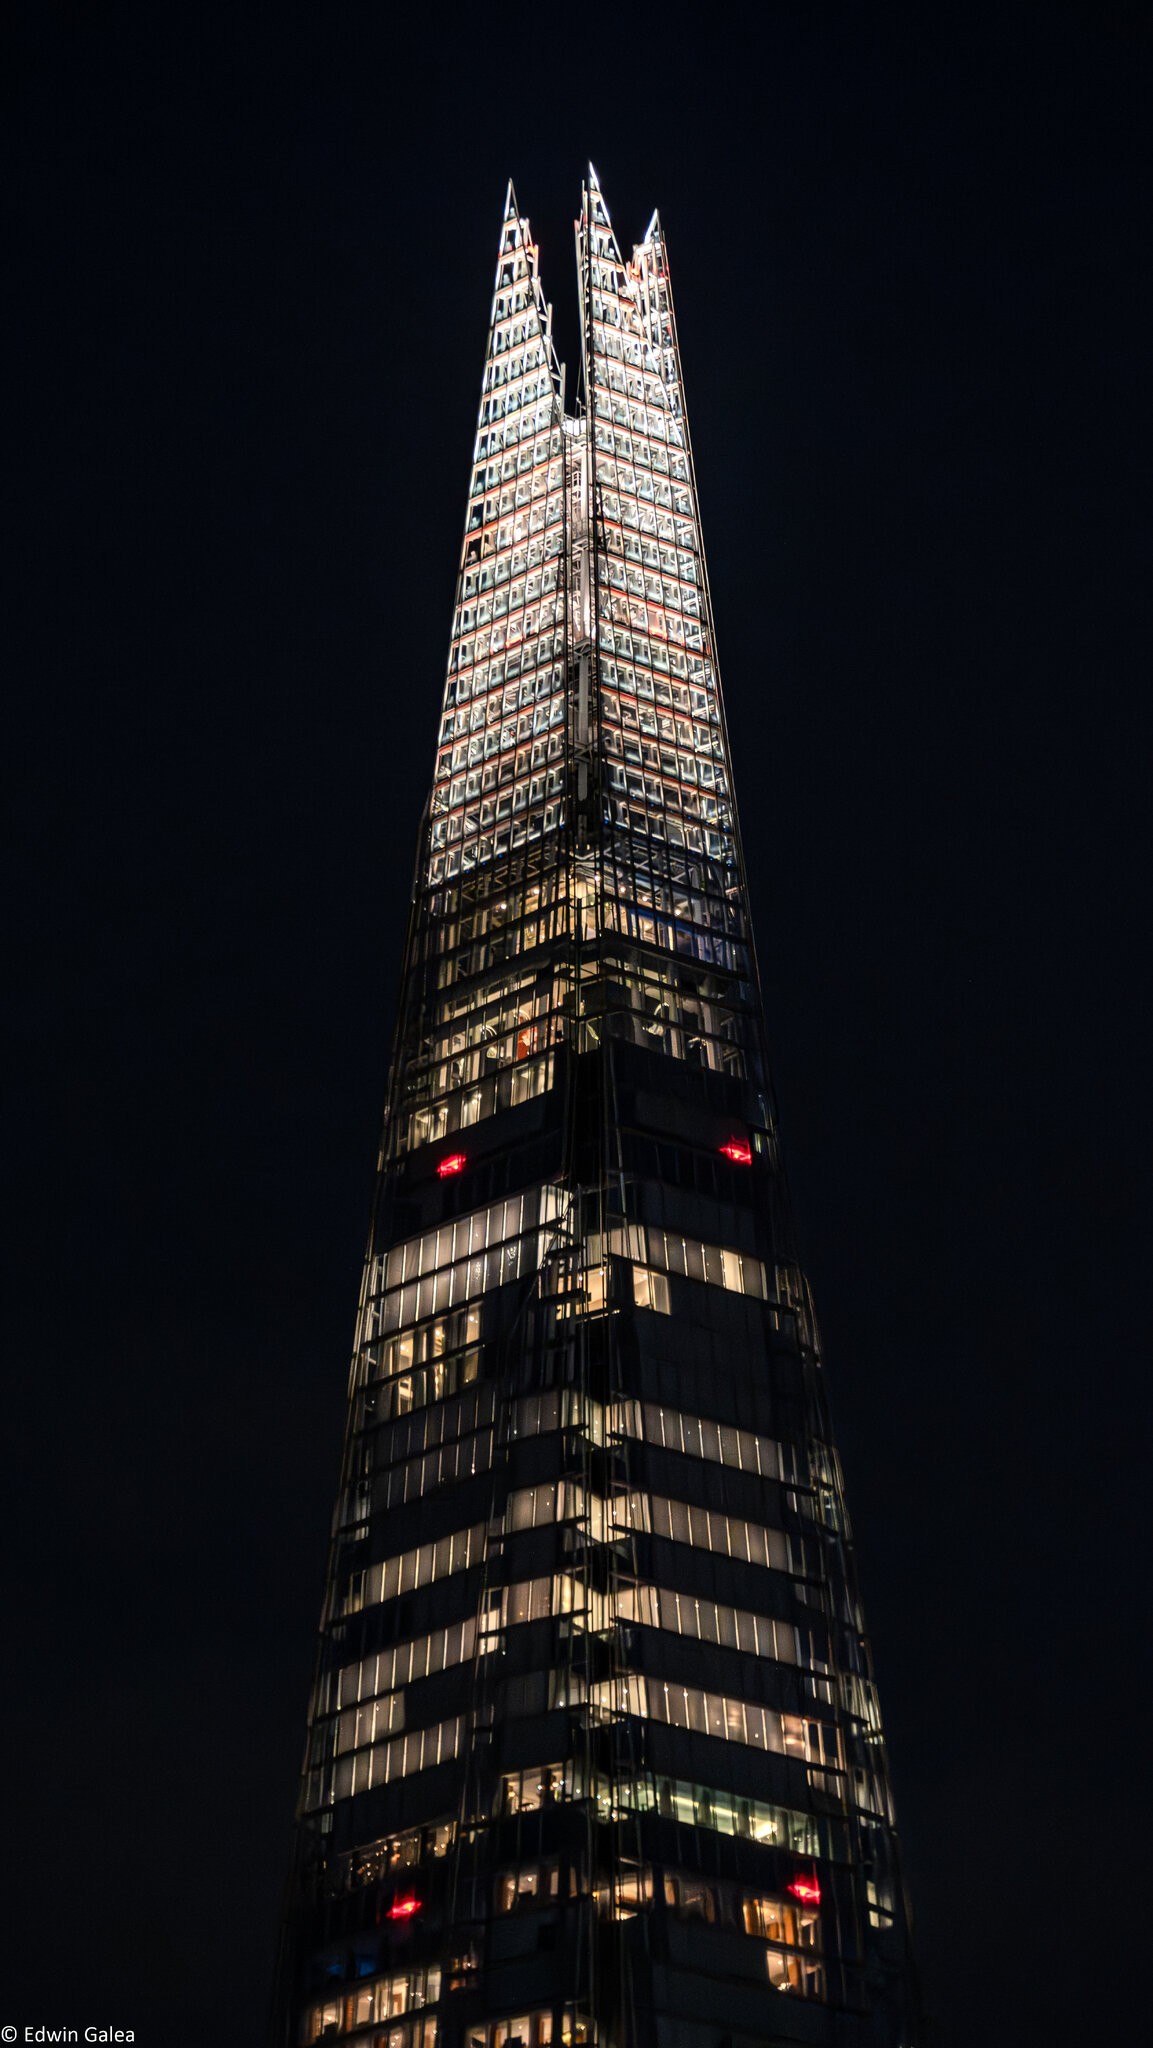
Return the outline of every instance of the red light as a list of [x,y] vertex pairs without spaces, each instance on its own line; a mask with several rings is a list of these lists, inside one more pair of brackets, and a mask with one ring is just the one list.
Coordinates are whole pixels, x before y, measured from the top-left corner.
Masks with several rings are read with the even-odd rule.
[[818,1881],[814,1878],[799,1877],[791,1882],[787,1888],[791,1894],[804,1903],[819,1904],[821,1899],[821,1890]]
[[437,1171],[439,1177],[444,1178],[458,1174],[465,1168],[467,1161],[466,1154],[454,1154],[446,1157],[438,1164]]
[[733,1137],[719,1148],[720,1152],[734,1163],[749,1165],[752,1161],[752,1153],[750,1143],[746,1140]]
[[391,1920],[400,1920],[409,1918],[420,1910],[421,1902],[415,1895],[401,1895],[396,1898],[388,1910],[387,1917]]

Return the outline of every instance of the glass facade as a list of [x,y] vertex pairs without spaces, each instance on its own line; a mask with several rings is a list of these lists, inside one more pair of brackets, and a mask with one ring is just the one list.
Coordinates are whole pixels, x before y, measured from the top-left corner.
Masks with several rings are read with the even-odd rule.
[[431,800],[422,832],[352,1380],[272,2040],[277,2048],[344,2039],[376,2048],[740,2048],[791,2043],[910,2048],[919,2040],[886,1762],[809,1292],[795,1255],[780,1169],[666,258],[658,219],[626,262],[591,172],[577,232],[584,361],[575,412],[568,414],[531,236],[510,189],[501,242]]

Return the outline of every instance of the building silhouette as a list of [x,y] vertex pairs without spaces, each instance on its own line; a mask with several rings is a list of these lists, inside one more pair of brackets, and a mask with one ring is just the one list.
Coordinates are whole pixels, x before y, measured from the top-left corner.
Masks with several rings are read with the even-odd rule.
[[918,2038],[886,1763],[808,1287],[796,1258],[779,1156],[665,251],[658,218],[626,262],[591,171],[577,228],[584,366],[570,414],[527,221],[506,203],[432,793],[422,827],[377,1190],[365,1271],[273,2036],[275,2048],[332,2039],[388,2048],[768,2048],[912,2048]]

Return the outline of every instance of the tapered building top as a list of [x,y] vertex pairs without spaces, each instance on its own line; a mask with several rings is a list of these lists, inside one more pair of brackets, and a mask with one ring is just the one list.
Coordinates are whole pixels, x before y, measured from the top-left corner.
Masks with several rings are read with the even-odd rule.
[[570,414],[529,226],[508,187],[431,797],[422,826],[374,1213],[365,1271],[273,2039],[278,2047],[332,2037],[390,2048],[784,2048],[914,2048],[916,2020],[886,1766],[808,1286],[796,1261],[780,1167],[665,248],[657,215],[626,262],[591,167],[577,227],[583,363]]

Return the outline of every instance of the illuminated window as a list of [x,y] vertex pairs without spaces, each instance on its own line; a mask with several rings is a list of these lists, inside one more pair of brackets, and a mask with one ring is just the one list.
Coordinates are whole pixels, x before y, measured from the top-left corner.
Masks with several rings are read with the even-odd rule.
[[[361,1987],[347,1997],[326,2000],[312,2008],[305,2017],[305,2037],[308,2042],[334,2037],[371,2023],[397,2019],[410,2011],[435,2003],[440,1995],[441,1972],[435,1966],[385,1978]],[[387,2037],[388,2048],[435,2048],[436,2022],[432,2019],[413,2022],[391,2031]]]
[[784,1533],[717,1511],[658,1496],[632,1496],[633,1526],[651,1528],[652,1533],[673,1541],[737,1558],[750,1563],[781,1570],[793,1568],[789,1540]]
[[589,1689],[593,1702],[728,1742],[801,1758],[807,1763],[835,1766],[839,1755],[839,1736],[835,1726],[724,1695],[631,1673],[618,1680],[600,1681]]
[[371,1292],[375,1294],[397,1288],[404,1283],[428,1276],[510,1240],[540,1224],[552,1223],[563,1211],[567,1198],[564,1190],[547,1185],[473,1211],[420,1236],[402,1242],[373,1262]]
[[476,1344],[480,1330],[480,1309],[475,1304],[447,1317],[404,1331],[398,1335],[366,1346],[362,1353],[360,1377],[365,1380],[387,1378],[440,1358],[446,1353]]
[[769,1948],[766,1958],[769,1984],[777,1991],[820,2000],[825,1996],[823,1967],[816,1961],[797,1953],[782,1953]]
[[350,1578],[342,1608],[343,1613],[357,1612],[479,1563],[484,1553],[486,1525],[482,1523],[468,1529],[458,1531],[385,1560]]
[[[623,1255],[661,1275],[670,1273],[762,1299],[769,1298],[763,1262],[731,1248],[715,1246],[638,1223],[608,1232],[607,1249],[614,1254]],[[600,1251],[600,1240],[594,1235],[589,1239],[590,1253]]]
[[679,1917],[703,1920],[711,1924],[716,1921],[718,1914],[717,1893],[715,1888],[697,1877],[669,1872],[664,1879],[664,1901],[676,1911]]
[[894,1903],[891,1888],[870,1879],[866,1884],[869,1924],[876,1928],[888,1928],[894,1924]]
[[599,1914],[618,1920],[630,1919],[639,1911],[651,1905],[654,1894],[653,1876],[650,1870],[624,1867],[616,1871],[610,1884],[598,1889],[597,1906]]
[[380,1883],[392,1874],[416,1867],[425,1861],[439,1859],[448,1853],[456,1834],[456,1822],[445,1822],[382,1838],[346,1856],[343,1863],[344,1880],[349,1889]]
[[745,1896],[742,1905],[742,1918],[745,1931],[749,1934],[791,1946],[819,1950],[821,1943],[821,1923],[819,1913],[814,1905],[803,1905],[794,1899],[775,1895],[765,1896]]
[[584,1612],[590,1595],[582,1581],[569,1574],[560,1574],[521,1582],[504,1588],[501,1597],[501,1626],[514,1626],[553,1615],[577,1611]]
[[370,1341],[444,1312],[538,1267],[549,1243],[545,1233],[563,1211],[567,1197],[562,1189],[547,1185],[491,1205],[396,1246],[371,1263],[364,1333]]
[[615,1595],[615,1609],[620,1618],[664,1629],[678,1637],[700,1640],[746,1651],[756,1657],[791,1664],[798,1663],[797,1633],[790,1624],[661,1587],[640,1586],[623,1588]]
[[[564,1480],[517,1490],[509,1496],[504,1525],[510,1531],[539,1527],[570,1520],[583,1521],[592,1540],[603,1543],[607,1538],[612,1524],[609,1504],[603,1497],[587,1491],[579,1480]],[[627,1503],[622,1500],[615,1504],[622,1514],[627,1511]]]
[[458,1717],[344,1755],[337,1760],[332,1782],[332,1798],[343,1799],[432,1767],[457,1756],[466,1723]]
[[623,1784],[615,1789],[615,1799],[623,1809],[640,1812],[654,1810],[685,1825],[784,1847],[804,1856],[822,1853],[818,1839],[818,1822],[813,1816],[735,1795],[729,1791],[662,1776]]
[[512,1871],[501,1873],[496,1880],[496,1910],[506,1914],[526,1904],[558,1899],[561,1892],[561,1874],[558,1864],[522,1866]]
[[637,1307],[650,1309],[663,1314],[669,1314],[671,1310],[668,1281],[664,1274],[647,1267],[633,1264],[632,1275],[634,1298]]
[[499,1811],[511,1815],[535,1811],[567,1799],[570,1795],[567,1766],[559,1764],[538,1766],[517,1773],[507,1774],[502,1778],[499,1797]]
[[492,1461],[494,1434],[492,1427],[467,1434],[427,1453],[394,1465],[378,1479],[373,1488],[373,1507],[376,1512],[386,1511],[410,1500],[421,1499],[437,1488],[488,1469]]
[[[472,1658],[476,1644],[477,1624],[473,1616],[450,1626],[349,1665],[338,1673],[334,1688],[335,1705],[342,1709],[367,1700]],[[338,1739],[338,1748],[359,1746],[351,1741]]]
[[622,1402],[613,1414],[613,1426],[626,1435],[638,1437],[687,1455],[757,1473],[762,1477],[787,1478],[793,1476],[785,1468],[779,1445],[774,1440],[704,1418],[690,1416],[652,1403]]
[[[554,2040],[554,2025],[551,2010],[519,2015],[492,2021],[478,2028],[470,2028],[466,2035],[467,2048],[551,2048]],[[566,2033],[564,2037],[567,2044],[570,2037]]]

